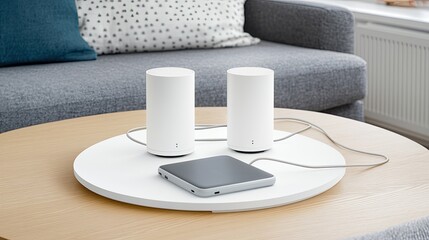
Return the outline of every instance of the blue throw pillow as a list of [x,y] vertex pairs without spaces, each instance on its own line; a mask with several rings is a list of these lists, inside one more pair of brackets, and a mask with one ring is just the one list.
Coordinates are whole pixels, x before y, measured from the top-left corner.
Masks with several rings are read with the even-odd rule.
[[0,4],[0,66],[5,66],[35,63],[60,62],[69,61],[92,60],[96,59],[96,54],[82,38],[79,32],[77,12],[75,2],[75,0],[2,0]]

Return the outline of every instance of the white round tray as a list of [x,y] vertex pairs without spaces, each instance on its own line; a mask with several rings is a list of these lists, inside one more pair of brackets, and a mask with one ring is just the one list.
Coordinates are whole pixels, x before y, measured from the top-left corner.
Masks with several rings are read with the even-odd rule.
[[[307,199],[328,190],[341,180],[345,173],[345,168],[329,169],[307,169],[274,162],[264,161],[256,162],[255,166],[273,174],[277,178],[274,186],[206,198],[200,198],[186,191],[167,181],[158,175],[158,166],[165,164],[219,155],[229,155],[245,162],[249,162],[257,157],[272,157],[309,165],[337,164],[345,164],[344,158],[338,151],[323,143],[301,135],[296,135],[284,141],[276,142],[271,150],[265,152],[254,154],[239,153],[229,149],[226,142],[196,142],[195,152],[186,156],[175,158],[168,158],[158,157],[147,153],[145,147],[130,141],[124,134],[100,142],[83,151],[74,161],[74,175],[80,183],[91,191],[108,198],[128,203],[150,207],[179,210],[223,212],[243,211],[267,208],[284,205]],[[222,128],[196,131],[196,138],[226,138],[226,129]],[[142,141],[146,139],[145,131],[133,132],[134,137]],[[275,137],[287,136],[288,132],[275,131]]]

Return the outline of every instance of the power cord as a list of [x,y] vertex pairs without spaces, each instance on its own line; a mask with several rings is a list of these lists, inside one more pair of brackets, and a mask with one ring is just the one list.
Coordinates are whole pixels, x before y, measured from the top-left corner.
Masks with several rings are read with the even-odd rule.
[[[225,124],[223,125],[196,125],[197,129],[196,127],[195,130],[202,130],[218,128],[227,127],[227,125]],[[212,138],[210,139],[195,139],[195,141],[208,141],[212,142],[217,141],[227,141],[227,139],[225,138]]]
[[[134,128],[127,131],[126,135],[130,140],[134,142],[142,145],[147,146],[147,144],[132,137],[130,134],[134,132],[147,129],[147,127],[136,127],[138,128]],[[194,125],[196,126],[195,130],[202,130],[211,129],[225,127],[228,125],[214,125],[200,124],[198,125]],[[228,139],[197,139],[194,141],[225,141]]]
[[300,167],[316,169],[325,168],[337,168],[360,167],[374,167],[379,166],[385,164],[390,160],[387,156],[380,154],[368,152],[351,148],[343,145],[335,141],[327,132],[317,125],[312,123],[305,120],[294,118],[276,118],[273,120],[277,121],[279,120],[293,122],[310,125],[311,127],[325,135],[333,144],[339,147],[350,151],[368,155],[385,158],[383,161],[371,164],[367,164],[333,165],[306,165],[272,158],[258,158],[254,160],[249,163],[251,165],[258,161],[266,160],[271,161],[292,165]]
[[[295,135],[303,132],[311,128],[311,127],[309,124],[307,127],[301,130],[299,130],[288,135],[284,137],[278,138],[280,139],[275,139],[274,142],[278,142],[289,138]],[[202,130],[216,128],[227,127],[227,125],[207,125],[207,127],[196,128],[195,130]],[[227,141],[227,139],[225,138],[212,138],[208,139],[195,139],[195,141]],[[199,126],[198,124],[197,126]]]
[[[146,129],[146,127],[136,127],[138,128],[134,128],[127,131],[126,136],[131,140],[139,144],[146,146],[147,144],[134,138],[130,135],[130,133]],[[227,125],[196,125],[195,131],[196,130],[204,130],[218,128],[227,127]],[[310,124],[307,127],[301,130],[299,130],[279,139],[275,139],[274,142],[278,142],[286,139],[303,132],[311,128]],[[212,141],[210,142],[217,141],[227,141],[227,139],[225,138],[211,138],[209,139],[195,139],[195,141]]]
[[[332,143],[338,147],[354,152],[362,154],[384,158],[384,160],[380,162],[369,164],[357,164],[335,165],[308,165],[296,163],[278,159],[264,157],[255,159],[248,164],[252,165],[256,162],[265,160],[268,161],[272,161],[291,165],[299,167],[314,169],[329,168],[338,168],[361,167],[376,167],[387,163],[390,159],[386,156],[381,154],[368,152],[351,148],[341,144],[334,140],[327,132],[317,125],[312,123],[305,120],[294,118],[275,118],[274,121],[286,121],[299,123],[307,125],[306,127],[302,129],[292,133],[284,137],[274,140],[274,142],[277,142],[285,140],[295,135],[303,132],[308,130],[312,128],[320,132],[328,138]],[[134,138],[130,135],[130,133],[141,130],[145,130],[147,127],[137,127],[127,131],[126,136],[131,140],[139,144],[146,146],[147,144]],[[196,125],[195,130],[202,130],[225,127],[228,125]],[[197,139],[194,141],[225,141],[228,139],[218,138],[211,139]]]
[[142,145],[147,146],[147,144],[134,138],[130,135],[130,133],[135,132],[140,130],[144,130],[148,128],[144,127],[136,127],[138,128],[134,128],[127,131],[126,135],[130,140],[134,142]]

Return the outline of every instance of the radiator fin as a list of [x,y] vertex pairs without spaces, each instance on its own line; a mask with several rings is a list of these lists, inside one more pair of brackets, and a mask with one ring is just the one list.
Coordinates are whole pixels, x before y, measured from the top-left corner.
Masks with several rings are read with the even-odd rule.
[[356,27],[356,54],[367,61],[368,73],[368,77],[367,96],[365,100],[365,113],[368,117],[414,132],[416,132],[429,138],[429,33],[425,33],[372,24],[360,24],[358,23]]

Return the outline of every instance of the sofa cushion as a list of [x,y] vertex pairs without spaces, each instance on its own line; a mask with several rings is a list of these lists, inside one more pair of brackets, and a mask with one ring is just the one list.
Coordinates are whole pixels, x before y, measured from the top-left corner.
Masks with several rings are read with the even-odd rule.
[[390,227],[379,232],[370,233],[365,235],[359,236],[358,237],[348,238],[348,240],[397,240],[399,239],[404,240],[425,240],[429,239],[429,216],[427,216],[422,218],[408,222],[398,225]]
[[140,109],[145,109],[145,72],[148,68],[171,66],[178,66],[193,69],[196,73],[196,106],[226,106],[226,72],[229,68],[243,66],[257,66],[270,68],[275,71],[275,107],[307,109],[320,111],[351,103],[363,98],[365,94],[365,62],[358,57],[349,54],[304,48],[269,42],[262,42],[257,45],[246,47],[223,49],[189,50],[101,56],[96,62],[75,62],[0,68],[0,132],[34,124],[81,116],[110,112]]
[[96,54],[82,38],[79,33],[77,12],[74,0],[44,0],[40,1],[28,0],[11,0],[9,1],[2,1],[0,5],[0,66],[16,65],[25,64],[47,62],[59,62],[70,61],[93,60],[96,58]]
[[251,37],[248,33],[243,32],[244,22],[244,0],[217,0],[181,1],[173,0],[153,1],[97,1],[77,0],[81,34],[90,45],[99,54],[105,54],[139,52],[201,48],[213,48],[243,46],[259,43],[259,39]]

